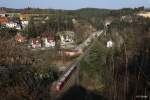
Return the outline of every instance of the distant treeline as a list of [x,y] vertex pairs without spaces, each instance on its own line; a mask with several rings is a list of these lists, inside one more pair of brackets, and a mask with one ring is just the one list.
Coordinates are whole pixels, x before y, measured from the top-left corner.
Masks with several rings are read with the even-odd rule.
[[47,14],[68,15],[74,16],[75,18],[84,19],[88,20],[90,23],[98,29],[99,29],[103,28],[103,24],[102,26],[104,20],[107,16],[120,17],[118,16],[128,15],[132,15],[136,13],[137,12],[145,10],[150,10],[148,9],[143,8],[145,7],[133,8],[125,8],[116,10],[112,9],[106,9],[90,8],[85,8],[74,10],[69,10],[53,9],[47,9],[33,8],[27,7],[29,8],[19,9],[14,9],[2,7],[0,9],[5,11],[9,13],[19,13],[36,14]]

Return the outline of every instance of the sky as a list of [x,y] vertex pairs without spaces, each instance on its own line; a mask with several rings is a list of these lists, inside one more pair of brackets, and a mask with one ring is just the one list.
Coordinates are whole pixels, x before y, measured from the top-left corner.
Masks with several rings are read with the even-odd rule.
[[112,9],[129,8],[127,7],[133,8],[143,6],[147,8],[150,7],[150,0],[0,0],[0,7],[18,8],[25,8],[29,7],[36,8],[46,8],[63,9],[72,10],[82,8],[88,8],[86,7],[95,8],[103,8]]

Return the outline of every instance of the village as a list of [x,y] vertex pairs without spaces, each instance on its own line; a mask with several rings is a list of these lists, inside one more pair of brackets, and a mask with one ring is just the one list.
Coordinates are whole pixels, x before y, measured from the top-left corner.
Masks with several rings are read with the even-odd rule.
[[[23,33],[23,31],[29,24],[30,19],[31,15],[33,17],[34,15],[34,20],[38,21],[36,20],[43,22],[41,23],[45,23],[46,21],[49,17],[49,15],[41,15],[43,16],[36,14],[31,14],[13,13],[7,13],[3,11],[0,11],[0,29],[6,29],[4,28],[13,29],[17,30],[17,32],[14,38],[15,38],[16,42],[21,43],[26,43],[29,48],[34,49],[39,49],[44,50],[46,48],[55,48],[56,45],[59,45],[61,48],[66,49],[72,49],[76,47],[75,42],[74,35],[75,37],[75,32],[71,31],[62,31],[55,33],[55,34],[49,31],[46,31],[42,33],[40,33],[40,36],[32,37],[30,37]],[[74,18],[73,20],[75,20]]]
[[[75,1],[58,1],[59,5],[65,2],[65,8],[70,7],[69,9],[58,9],[54,7],[55,3],[37,0],[38,2],[34,0],[27,0],[21,1],[17,0],[13,1],[6,0],[2,0],[0,11],[0,100],[124,100],[141,99],[140,97],[147,99],[149,98],[150,89],[147,78],[150,76],[149,59],[150,61],[150,45],[148,44],[150,41],[150,8],[145,8],[144,6],[138,7],[122,6],[122,8],[112,9],[107,8],[102,9],[103,6],[91,8],[89,3],[84,9],[83,6],[76,9],[71,9],[71,6],[75,6]],[[101,1],[97,1],[96,4],[106,5],[110,3],[103,4]],[[115,2],[113,6],[115,5],[120,1]],[[40,6],[45,2],[46,5]],[[12,4],[16,6],[8,6]],[[34,4],[29,4],[34,1]],[[78,2],[82,4],[84,2]],[[120,6],[121,3],[117,4]],[[91,2],[92,4],[96,2]],[[37,6],[35,2],[37,2]],[[7,5],[3,4],[7,3]]]

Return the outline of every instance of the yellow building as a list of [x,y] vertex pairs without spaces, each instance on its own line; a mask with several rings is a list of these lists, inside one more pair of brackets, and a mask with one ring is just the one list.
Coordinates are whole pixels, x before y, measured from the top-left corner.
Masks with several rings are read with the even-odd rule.
[[24,21],[28,21],[30,17],[30,15],[28,14],[20,14],[20,20]]

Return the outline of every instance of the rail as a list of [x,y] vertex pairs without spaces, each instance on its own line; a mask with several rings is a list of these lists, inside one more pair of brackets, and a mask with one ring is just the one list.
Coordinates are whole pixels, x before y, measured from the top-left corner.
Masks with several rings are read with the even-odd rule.
[[[86,50],[84,53],[69,66],[67,68],[57,81],[53,83],[52,87],[51,88],[51,94],[52,100],[59,97],[64,93],[70,88],[76,84],[80,83],[79,82],[79,67],[78,67],[80,63],[80,61],[87,53],[91,48],[93,45],[97,40],[98,39],[95,39],[91,46],[87,49]],[[99,32],[95,32],[86,40],[84,40],[86,41],[82,43],[84,44],[79,45],[79,46],[78,50],[83,49],[86,47],[87,46],[89,46],[89,44],[84,46],[82,45],[89,43],[89,38],[90,40],[90,41],[95,38],[98,38],[103,32],[104,31],[97,31]],[[84,48],[80,48],[83,47],[84,47]]]

